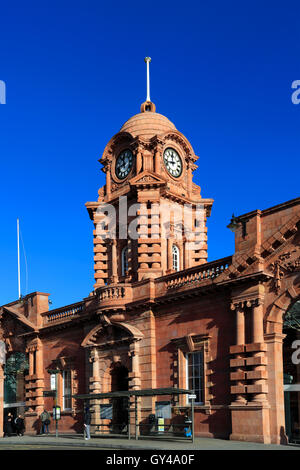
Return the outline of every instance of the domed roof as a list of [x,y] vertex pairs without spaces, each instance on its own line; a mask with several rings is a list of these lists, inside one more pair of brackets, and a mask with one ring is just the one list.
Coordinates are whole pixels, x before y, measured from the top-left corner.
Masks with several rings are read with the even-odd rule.
[[128,132],[135,137],[138,136],[149,139],[155,135],[160,135],[168,131],[172,130],[176,130],[175,125],[166,117],[160,114],[155,112],[146,111],[135,115],[125,122],[120,131]]

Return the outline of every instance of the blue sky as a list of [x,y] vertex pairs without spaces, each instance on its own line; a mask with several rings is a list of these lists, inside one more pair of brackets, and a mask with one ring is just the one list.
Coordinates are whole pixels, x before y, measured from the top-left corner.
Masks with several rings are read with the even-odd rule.
[[145,98],[145,55],[151,56],[151,97],[160,113],[166,115],[189,140],[199,158],[195,181],[201,186],[203,197],[212,197],[215,201],[208,227],[209,261],[229,255],[234,251],[234,236],[226,227],[233,212],[237,215],[256,209],[263,209],[299,196],[300,106],[291,103],[292,82],[300,78],[300,7],[297,1],[252,1],[121,2],[46,0],[41,1],[12,1],[1,4],[0,51],[0,79],[6,82],[8,103],[0,105],[1,211],[0,252],[0,305],[17,299],[16,218],[20,217],[28,265],[28,288],[26,292],[24,258],[22,254],[22,294],[38,290],[51,293],[54,308],[77,301],[88,295],[93,287],[93,264],[92,225],[84,205],[86,201],[96,200],[98,188],[105,183],[98,161],[107,142],[130,116],[136,114]]

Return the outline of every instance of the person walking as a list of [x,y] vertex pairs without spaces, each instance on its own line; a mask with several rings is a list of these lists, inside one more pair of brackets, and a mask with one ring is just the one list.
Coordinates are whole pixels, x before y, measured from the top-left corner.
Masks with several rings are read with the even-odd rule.
[[84,414],[84,422],[85,440],[89,440],[90,438],[90,431],[91,415],[90,411],[89,406],[86,406]]
[[4,421],[4,436],[8,436],[9,437],[12,435],[13,431],[13,417],[11,413],[9,412],[5,418]]
[[50,414],[45,408],[44,410],[40,416],[40,417],[42,424],[41,434],[49,434]]
[[24,419],[21,415],[17,415],[19,416],[15,419],[15,425],[16,431],[18,436],[23,436],[24,434],[25,428]]

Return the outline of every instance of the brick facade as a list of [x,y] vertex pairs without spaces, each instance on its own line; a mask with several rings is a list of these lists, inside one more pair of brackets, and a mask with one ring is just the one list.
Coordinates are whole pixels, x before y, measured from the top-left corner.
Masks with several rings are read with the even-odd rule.
[[[50,389],[50,370],[58,368],[58,403],[63,407],[63,371],[70,371],[72,395],[97,392],[108,392],[118,387],[116,379],[121,370],[128,370],[128,389],[171,387],[187,388],[187,355],[199,351],[203,354],[202,402],[195,405],[195,435],[219,437],[268,443],[286,443],[283,388],[282,325],[284,314],[300,295],[299,229],[300,213],[300,198],[262,211],[256,210],[235,219],[235,254],[207,264],[207,236],[206,223],[214,200],[202,198],[200,188],[191,181],[197,159],[190,144],[169,120],[143,104],[141,113],[129,119],[107,145],[100,161],[106,174],[106,185],[98,191],[98,201],[86,203],[94,228],[95,287],[89,296],[75,304],[49,311],[48,294],[36,292],[0,308],[0,339],[6,343],[7,357],[17,351],[28,354],[29,370],[26,379],[26,433],[37,432],[38,418],[44,408],[52,409],[53,399],[43,397],[43,391]],[[119,199],[126,196],[128,208],[137,203],[144,203],[146,209],[140,216],[137,228],[139,239],[104,237],[109,228],[99,208],[103,204],[110,204],[115,210],[118,227],[122,222],[123,211]],[[165,202],[174,203],[181,209],[188,204],[191,208],[191,231],[195,234],[199,228],[195,222],[197,206],[202,207],[201,239],[192,249],[188,249],[188,236],[182,233],[182,228],[172,213],[166,237],[159,207]],[[82,402],[72,398],[70,409],[63,411],[59,429],[70,432],[82,432]],[[155,400],[147,397],[141,404],[140,421],[146,420],[148,415],[155,410]],[[173,412],[183,413],[191,407],[182,395],[172,403]],[[0,367],[0,432],[2,427],[3,399],[3,366]],[[176,150],[168,170],[164,155],[167,148]],[[118,157],[126,150],[130,150],[132,163],[124,157],[118,169]],[[181,159],[181,174],[177,177],[175,167],[176,153]],[[175,244],[178,248],[178,265],[174,265],[172,248]],[[133,221],[135,213],[128,216],[126,228]],[[98,417],[96,408],[93,416],[95,431]],[[121,260],[126,247],[126,259]]]

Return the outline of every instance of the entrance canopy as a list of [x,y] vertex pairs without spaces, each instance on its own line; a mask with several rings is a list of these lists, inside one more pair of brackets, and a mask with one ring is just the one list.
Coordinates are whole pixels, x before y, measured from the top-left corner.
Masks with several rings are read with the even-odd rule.
[[[185,435],[194,442],[194,400],[196,396],[192,390],[176,388],[169,387],[171,388],[143,389],[139,390],[119,391],[103,393],[80,394],[72,395],[73,398],[86,401],[92,400],[111,399],[121,399],[134,397],[134,407],[135,419],[133,425],[135,429],[135,439],[138,439],[140,425],[138,422],[138,397],[170,396],[171,395],[190,395],[191,405],[191,415],[189,423],[190,431]],[[164,433],[166,426],[163,419],[163,424],[158,426],[158,435]],[[130,417],[128,417],[127,428],[128,439],[131,439],[130,422]],[[188,424],[182,424],[181,426],[187,429]],[[178,423],[176,428],[181,427]],[[106,424],[102,426],[107,426]],[[145,426],[144,422],[143,426]]]
[[71,396],[76,399],[90,400],[98,399],[126,397],[137,396],[147,396],[170,395],[192,394],[194,393],[192,390],[175,388],[170,387],[170,388],[146,389],[138,390],[122,391],[102,393],[98,393],[73,395]]

